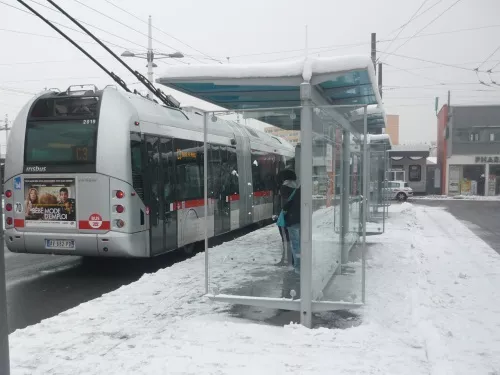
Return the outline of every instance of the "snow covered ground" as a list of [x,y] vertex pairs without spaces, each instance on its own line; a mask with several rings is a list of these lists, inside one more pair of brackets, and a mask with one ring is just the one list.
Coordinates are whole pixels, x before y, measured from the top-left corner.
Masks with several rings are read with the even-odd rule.
[[496,201],[500,200],[500,196],[489,196],[467,195],[458,195],[454,196],[440,195],[428,195],[424,196],[415,196],[410,199],[413,200],[413,199],[420,200],[472,200],[495,201]]
[[[204,253],[143,278],[138,281],[30,327],[10,334],[12,374],[341,374],[500,374],[500,256],[445,210],[406,204],[392,204],[385,235],[369,237],[367,268],[367,304],[361,311],[360,324],[346,329],[320,328],[309,330],[297,324],[273,325],[233,317],[227,305],[210,303],[202,298],[204,287]],[[275,226],[271,226],[210,250],[216,254],[229,254],[232,249],[246,246],[251,250],[280,247],[280,240]]]

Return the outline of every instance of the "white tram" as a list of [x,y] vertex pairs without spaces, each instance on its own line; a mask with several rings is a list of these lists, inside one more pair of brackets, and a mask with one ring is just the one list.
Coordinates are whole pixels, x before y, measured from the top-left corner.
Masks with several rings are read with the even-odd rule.
[[[180,248],[190,253],[195,243],[205,238],[204,218],[203,117],[196,113],[187,115],[181,111],[161,105],[138,95],[108,87],[103,90],[72,91],[71,87],[65,92],[46,91],[35,97],[21,110],[12,127],[5,164],[5,240],[10,251],[17,252],[120,257],[150,257]],[[208,149],[209,238],[272,218],[279,210],[277,175],[294,156],[294,148],[284,140],[233,122],[216,118],[209,122]]]

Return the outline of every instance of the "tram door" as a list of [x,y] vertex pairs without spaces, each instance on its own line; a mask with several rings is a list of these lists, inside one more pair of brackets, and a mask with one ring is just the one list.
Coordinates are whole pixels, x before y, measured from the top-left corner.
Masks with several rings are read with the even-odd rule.
[[159,137],[151,136],[145,136],[146,152],[146,160],[147,162],[145,172],[146,172],[144,197],[146,205],[149,207],[150,234],[151,255],[161,253],[163,250],[163,230],[162,197],[162,189],[159,158]]
[[163,246],[166,251],[176,249],[178,244],[177,229],[177,212],[175,208],[175,204],[177,196],[176,186],[175,157],[173,139],[161,137],[160,140],[160,144],[161,172],[162,176],[163,222],[164,226],[163,231],[163,236],[164,242]]
[[279,193],[280,188],[282,181],[280,181],[281,176],[281,172],[284,170],[284,166],[283,157],[278,155],[273,155],[274,159],[272,168],[274,172],[273,187],[273,214],[278,215],[281,209],[281,197]]
[[224,146],[214,145],[210,145],[209,174],[212,189],[211,190],[214,200],[215,198],[214,217],[214,234],[217,235],[230,231],[230,205],[229,201],[230,187],[230,174],[228,161],[227,148]]

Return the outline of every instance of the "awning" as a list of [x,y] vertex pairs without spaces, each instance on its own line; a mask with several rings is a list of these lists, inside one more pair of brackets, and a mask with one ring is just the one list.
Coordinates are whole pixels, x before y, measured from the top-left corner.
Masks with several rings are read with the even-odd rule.
[[[313,100],[315,105],[322,106],[334,105],[352,106],[336,109],[342,116],[351,122],[360,133],[363,129],[362,106],[369,105],[368,132],[379,132],[385,125],[385,115],[378,90],[372,61],[369,57],[347,56],[335,58],[308,58],[290,62],[253,64],[251,65],[233,64],[171,66],[156,82],[228,110],[236,110],[263,109],[257,112],[245,112],[243,117],[254,118],[284,129],[300,129],[300,116],[288,115],[280,111],[265,110],[271,108],[294,107],[300,106],[300,86],[304,81],[310,82],[313,89]],[[355,106],[359,106],[357,111]]]

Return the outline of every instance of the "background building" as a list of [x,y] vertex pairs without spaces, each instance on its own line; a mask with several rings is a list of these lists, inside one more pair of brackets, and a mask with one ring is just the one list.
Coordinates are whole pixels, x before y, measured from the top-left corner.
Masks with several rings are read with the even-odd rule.
[[[446,105],[441,108],[438,114],[437,134],[438,144],[437,161],[442,173],[442,194],[456,195],[461,194],[500,195],[500,105],[468,106],[451,106],[450,108]],[[448,121],[448,111],[450,116]]]
[[399,115],[386,115],[386,123],[385,134],[389,134],[391,141],[392,145],[398,145],[399,143]]

